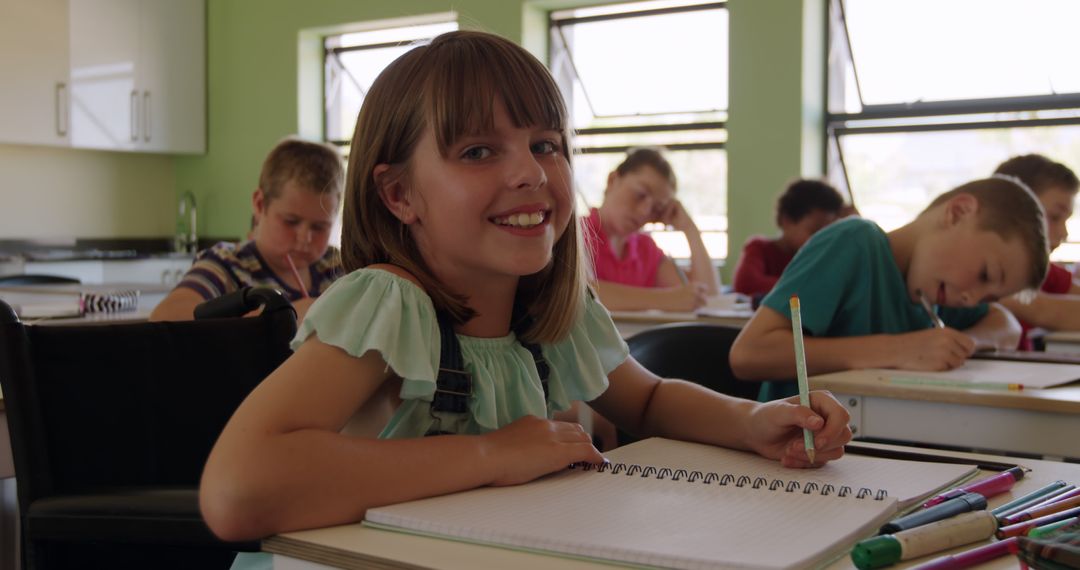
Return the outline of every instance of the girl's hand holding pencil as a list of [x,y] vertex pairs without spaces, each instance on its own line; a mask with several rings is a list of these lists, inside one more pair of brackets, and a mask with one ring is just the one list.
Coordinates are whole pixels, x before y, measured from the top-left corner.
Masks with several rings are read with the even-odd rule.
[[[843,455],[843,446],[851,440],[852,434],[848,425],[850,417],[846,409],[830,394],[824,391],[811,391],[809,395],[810,407],[800,405],[798,396],[761,404],[751,413],[748,428],[748,441],[752,450],[765,457],[779,460],[783,466],[791,468],[804,468],[820,466]],[[815,456],[812,463],[807,455],[803,433],[805,428],[813,433]]]

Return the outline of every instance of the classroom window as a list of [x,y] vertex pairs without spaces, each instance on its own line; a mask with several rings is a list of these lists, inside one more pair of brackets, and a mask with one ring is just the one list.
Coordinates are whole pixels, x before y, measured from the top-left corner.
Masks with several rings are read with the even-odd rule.
[[[574,165],[575,182],[584,206],[600,205],[608,174],[623,160],[626,150],[636,146],[663,146],[679,180],[678,197],[693,216],[712,258],[723,258],[727,253],[726,164],[728,69],[728,13],[723,2],[690,2],[684,1],[638,2],[552,12],[551,16],[549,65],[567,100],[576,133]],[[656,225],[647,227],[661,248],[676,257],[689,258],[689,247],[682,234]]]
[[410,49],[418,42],[429,40],[440,34],[458,29],[456,20],[387,27],[327,36],[324,41],[324,92],[325,140],[340,147],[347,154],[360,108],[364,98],[375,79],[390,63]]
[[[910,221],[937,195],[970,180],[988,176],[1001,161],[1018,154],[1041,153],[1078,171],[1080,152],[1080,67],[1074,64],[1073,26],[1080,20],[1080,4],[1074,0],[972,0],[883,2],[879,0],[831,0],[828,103],[829,175],[834,182],[848,190],[861,213],[889,231]],[[1070,240],[1051,255],[1058,261],[1080,261],[1080,219],[1070,222]]]

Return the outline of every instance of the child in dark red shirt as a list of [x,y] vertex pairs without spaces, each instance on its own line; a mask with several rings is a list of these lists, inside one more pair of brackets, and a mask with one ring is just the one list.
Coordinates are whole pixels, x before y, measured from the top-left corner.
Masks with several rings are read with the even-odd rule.
[[790,183],[777,202],[776,222],[782,233],[777,239],[754,235],[745,244],[735,271],[733,286],[736,292],[759,298],[771,290],[797,251],[813,234],[839,217],[844,206],[844,200],[835,188],[821,180],[799,179]]

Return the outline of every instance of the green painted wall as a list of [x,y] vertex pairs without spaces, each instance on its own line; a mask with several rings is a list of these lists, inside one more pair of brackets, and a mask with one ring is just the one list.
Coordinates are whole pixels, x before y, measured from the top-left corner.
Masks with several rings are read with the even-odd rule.
[[[775,235],[774,212],[775,197],[793,177],[820,175],[823,163],[822,120],[824,105],[824,6],[821,0],[733,0],[729,3],[731,28],[730,51],[730,109],[728,155],[729,254],[724,273],[729,280],[742,245],[748,236],[758,234]],[[821,56],[803,58],[804,48]]]
[[[177,157],[177,192],[195,191],[200,209],[200,235],[239,236],[246,231],[251,200],[263,156],[279,138],[300,131],[298,48],[301,30],[332,27],[357,22],[456,10],[462,27],[487,30],[517,41],[542,54],[545,42],[546,9],[600,3],[575,0],[401,0],[394,2],[360,2],[353,0],[208,0],[208,153],[201,157]],[[820,164],[820,150],[811,148],[820,137],[820,69],[804,71],[803,42],[819,42],[821,0],[731,0],[731,107],[729,161],[729,197],[731,262],[748,234],[773,232],[772,200],[788,179],[803,174],[816,174]],[[304,113],[305,133],[310,133],[311,113]]]

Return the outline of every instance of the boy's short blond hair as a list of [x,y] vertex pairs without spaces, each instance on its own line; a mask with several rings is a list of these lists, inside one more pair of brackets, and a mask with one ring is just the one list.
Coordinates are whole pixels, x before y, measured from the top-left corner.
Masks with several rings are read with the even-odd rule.
[[1035,289],[1040,287],[1047,273],[1049,261],[1049,252],[1044,209],[1038,199],[1028,187],[1017,179],[1009,176],[995,175],[996,176],[966,183],[935,198],[923,213],[943,204],[960,194],[970,194],[978,201],[977,227],[982,230],[992,231],[1005,240],[1019,239],[1028,255],[1030,274],[1028,286]]
[[292,137],[288,137],[279,142],[265,158],[259,178],[259,186],[268,202],[281,196],[285,186],[290,181],[307,190],[320,195],[329,194],[340,198],[344,188],[344,167],[342,159],[336,150],[327,145]]

